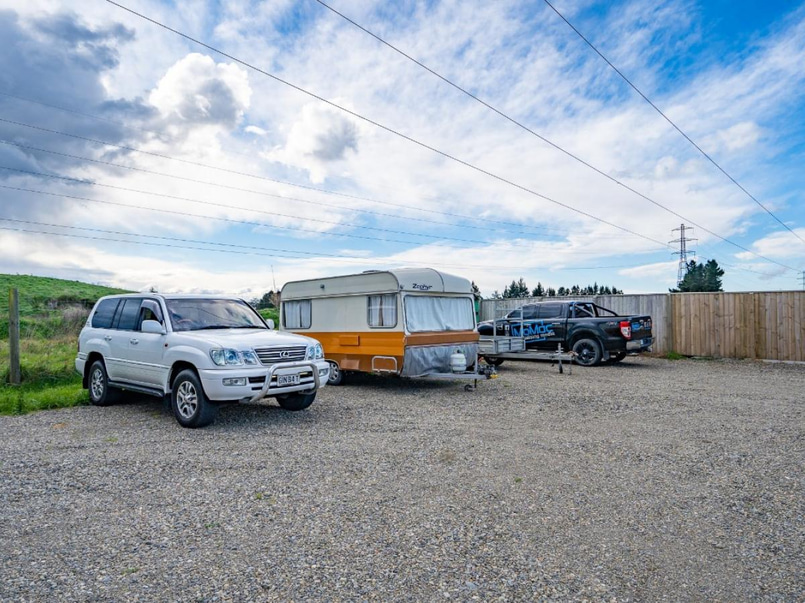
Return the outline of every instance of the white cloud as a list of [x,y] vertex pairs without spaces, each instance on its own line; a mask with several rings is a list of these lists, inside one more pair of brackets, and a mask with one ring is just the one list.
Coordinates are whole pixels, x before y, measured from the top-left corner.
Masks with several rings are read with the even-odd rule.
[[[792,233],[786,230],[780,230],[767,236],[757,240],[751,245],[751,250],[760,255],[774,259],[779,259],[802,258],[805,253],[805,244],[800,240],[796,239]],[[742,252],[734,256],[742,260],[753,261],[757,261],[757,257],[754,253]],[[805,228],[795,228],[794,231],[800,238],[805,239]]]
[[211,57],[192,52],[171,66],[149,95],[149,102],[157,108],[163,117],[174,123],[181,122],[199,124],[220,125],[227,128],[232,128],[239,122],[250,105],[251,91],[246,71],[235,64],[216,63]]
[[298,117],[289,128],[285,145],[265,154],[267,159],[303,169],[309,171],[311,182],[322,183],[335,164],[342,163],[349,151],[358,152],[359,127],[342,113],[318,103],[308,103],[302,109]]
[[749,121],[745,121],[720,130],[713,135],[705,138],[703,143],[706,150],[710,153],[725,151],[732,152],[744,149],[750,147],[759,141],[762,135],[762,130],[756,123]]
[[[636,269],[607,272],[627,280],[608,283],[623,288],[662,287],[677,274],[673,262],[650,263],[655,245],[491,179],[327,107],[271,79],[187,50],[184,41],[114,9],[92,5],[81,17],[105,32],[117,21],[137,30],[135,39],[116,45],[120,65],[99,75],[108,99],[93,97],[86,110],[94,112],[104,99],[120,104],[114,118],[162,132],[159,137],[118,129],[112,135],[97,134],[73,116],[57,125],[38,117],[39,123],[229,170],[225,172],[81,143],[80,153],[145,169],[324,203],[325,207],[72,161],[57,163],[40,154],[4,153],[12,163],[117,185],[232,205],[229,209],[108,189],[82,189],[108,200],[227,219],[256,221],[285,226],[291,230],[254,229],[262,240],[281,248],[304,237],[307,248],[337,252],[336,246],[363,247],[354,252],[393,262],[442,262],[446,270],[473,277],[488,292],[524,275],[528,282],[567,286],[585,278],[605,280],[595,273],[562,273],[560,269],[597,265],[644,264]],[[352,2],[338,8],[542,134],[697,223],[726,236],[767,227],[769,218],[683,141],[653,111],[621,87],[584,45],[569,44],[567,28],[543,8],[512,0],[490,3],[377,4]],[[681,220],[577,164],[459,93],[319,7],[234,0],[212,11],[200,0],[173,6],[142,0],[142,11],[223,47],[228,52],[416,138],[572,206],[665,243]],[[655,52],[671,54],[698,38],[693,2],[670,0],[658,3],[635,1],[603,21],[619,35],[607,36],[606,51],[672,116],[760,198],[801,218],[787,193],[774,188],[785,174],[767,151],[780,149],[790,128],[785,112],[802,101],[805,19],[797,14],[730,64],[694,65],[688,82],[663,82],[663,62]],[[35,203],[14,199],[17,209],[67,223],[214,240],[231,234],[236,225],[222,221],[89,205]],[[392,247],[364,240],[331,239],[292,228],[375,236],[393,236],[304,219],[323,218],[341,224],[368,225],[464,239],[486,239],[488,244],[453,241],[449,247],[418,237],[401,252],[378,252]],[[394,203],[396,208],[354,198],[334,197],[232,173],[252,173],[284,181],[311,181],[345,193]],[[323,259],[292,262],[291,276],[355,264]],[[189,269],[183,287],[204,281],[204,260]],[[59,12],[62,3],[32,0],[38,11]],[[120,261],[120,275],[138,279],[135,262]],[[442,226],[403,220],[406,216],[454,223]],[[402,218],[368,217],[359,209],[398,214]],[[159,117],[147,113],[143,96],[159,109]],[[713,237],[697,229],[701,244],[713,243]],[[213,283],[220,267],[208,266]],[[67,270],[54,258],[53,271]],[[67,80],[64,90],[83,86]],[[486,224],[461,217],[487,218]],[[36,143],[50,148],[52,138]],[[73,106],[66,91],[64,105]]]

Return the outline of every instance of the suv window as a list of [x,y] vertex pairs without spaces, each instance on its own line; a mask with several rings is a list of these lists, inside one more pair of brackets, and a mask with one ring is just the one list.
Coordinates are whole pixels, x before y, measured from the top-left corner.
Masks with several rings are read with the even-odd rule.
[[539,319],[547,319],[564,318],[563,303],[546,303],[539,306]]
[[136,330],[138,320],[140,307],[142,300],[141,298],[124,298],[122,309],[118,312],[118,316],[116,328],[120,330]]
[[163,324],[162,312],[158,302],[156,300],[148,299],[142,300],[139,319],[137,323],[137,330],[141,330],[142,322],[146,320],[153,320]]
[[116,309],[120,300],[119,298],[114,298],[110,299],[102,300],[98,305],[93,315],[91,324],[93,328],[99,328],[106,329],[111,328]]

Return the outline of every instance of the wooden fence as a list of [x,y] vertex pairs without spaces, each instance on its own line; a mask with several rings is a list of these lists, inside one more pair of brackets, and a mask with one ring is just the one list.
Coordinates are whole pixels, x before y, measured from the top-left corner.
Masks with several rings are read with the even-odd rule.
[[[686,355],[739,358],[753,358],[792,361],[805,361],[805,291],[782,292],[649,294],[645,295],[609,295],[589,297],[576,297],[572,299],[593,301],[620,314],[647,314],[652,316],[655,341],[653,351],[660,353],[674,351]],[[481,310],[482,321],[492,319],[497,307],[497,318],[526,303],[536,301],[558,301],[562,298],[527,298],[523,299],[483,300]]]

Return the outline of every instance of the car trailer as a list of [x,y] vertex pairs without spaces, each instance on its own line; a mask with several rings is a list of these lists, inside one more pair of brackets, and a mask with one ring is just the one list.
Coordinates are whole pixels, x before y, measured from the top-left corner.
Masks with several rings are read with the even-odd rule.
[[444,380],[470,380],[474,383],[468,383],[464,385],[465,391],[473,391],[477,389],[478,381],[483,380],[496,379],[498,375],[494,364],[487,364],[482,367],[480,361],[482,355],[480,352],[481,346],[479,341],[479,351],[475,356],[475,360],[473,364],[473,370],[460,372],[427,373],[417,378]]
[[[500,366],[504,360],[549,360],[554,364],[558,364],[559,374],[564,372],[563,362],[568,363],[568,373],[572,375],[572,364],[576,356],[574,351],[564,351],[560,343],[556,351],[544,351],[528,350],[526,340],[524,336],[497,335],[498,311],[496,302],[494,306],[493,333],[491,337],[481,336],[479,343],[479,356],[485,359],[487,363],[493,366]],[[524,332],[524,320],[521,315],[521,324],[520,333]]]
[[[551,360],[553,365],[558,363],[559,374],[564,372],[563,362],[568,364],[568,372],[572,375],[572,364],[576,356],[575,352],[563,350],[560,343],[555,352],[530,350],[526,349],[524,338],[516,337],[500,336],[502,337],[482,337],[479,342],[479,355],[489,364],[493,366],[500,366],[504,360]],[[513,341],[503,341],[508,339]]]

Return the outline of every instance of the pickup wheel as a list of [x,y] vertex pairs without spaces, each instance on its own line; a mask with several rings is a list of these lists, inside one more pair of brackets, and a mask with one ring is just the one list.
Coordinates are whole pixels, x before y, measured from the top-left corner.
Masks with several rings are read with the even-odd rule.
[[103,361],[97,359],[91,366],[89,371],[88,380],[89,399],[92,405],[99,406],[107,406],[119,401],[121,395],[120,391],[110,387],[107,373]]
[[610,354],[609,362],[614,364],[615,363],[621,362],[626,356],[627,355],[625,351],[621,351],[617,352],[614,352]]
[[180,425],[187,428],[198,428],[206,426],[213,422],[217,413],[217,406],[206,397],[199,379],[194,371],[187,369],[180,372],[173,381],[171,396],[171,405],[175,416]]
[[600,345],[596,340],[584,338],[575,342],[573,346],[573,352],[577,354],[575,361],[579,365],[587,367],[594,366],[600,362],[602,354]]
[[304,393],[294,393],[277,396],[276,399],[282,409],[290,411],[300,411],[309,407],[314,401],[316,396],[316,392],[306,394]]

